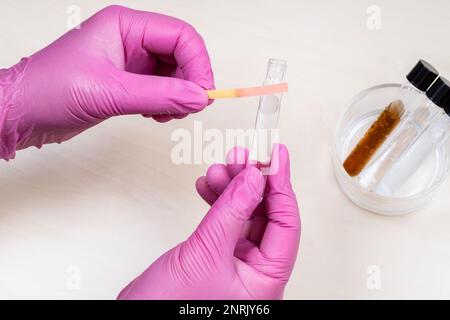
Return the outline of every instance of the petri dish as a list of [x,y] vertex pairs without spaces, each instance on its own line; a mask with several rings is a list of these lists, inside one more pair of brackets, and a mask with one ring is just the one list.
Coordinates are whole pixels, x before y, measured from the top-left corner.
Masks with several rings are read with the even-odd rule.
[[407,214],[419,210],[429,202],[437,191],[439,186],[448,178],[450,170],[450,140],[439,147],[434,152],[394,196],[386,195],[381,191],[372,191],[359,184],[357,177],[349,177],[343,166],[343,162],[374,121],[387,105],[398,98],[400,84],[383,84],[364,90],[353,98],[346,107],[336,129],[332,151],[332,160],[336,178],[342,190],[347,197],[358,206],[375,213],[386,215],[398,215]]

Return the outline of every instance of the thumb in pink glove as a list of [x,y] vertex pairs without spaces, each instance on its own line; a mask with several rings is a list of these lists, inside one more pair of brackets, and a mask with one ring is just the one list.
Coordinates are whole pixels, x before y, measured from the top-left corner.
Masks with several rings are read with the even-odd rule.
[[163,15],[133,10],[117,6],[111,6],[101,11],[83,23],[80,29],[74,29],[44,49],[9,69],[0,70],[0,158],[12,159],[16,151],[33,145],[39,147],[43,144],[64,141],[110,117],[129,114],[141,114],[161,122],[182,118],[191,113],[198,112],[207,106],[209,102],[205,89],[215,88],[208,53],[203,40],[193,27],[183,21]]
[[[268,177],[267,183],[259,170],[253,167],[244,169],[245,164],[238,167],[232,164],[222,166],[222,172],[214,177],[214,191],[207,183],[208,176],[199,179],[197,186],[200,194],[213,205],[197,229],[189,239],[166,253],[150,266],[147,270],[128,285],[119,295],[118,299],[281,299],[296,259],[300,234],[300,222],[297,201],[290,182],[289,156],[285,146],[279,146],[278,169],[277,173]],[[256,210],[265,213],[265,222],[260,218],[244,236],[243,231]]]

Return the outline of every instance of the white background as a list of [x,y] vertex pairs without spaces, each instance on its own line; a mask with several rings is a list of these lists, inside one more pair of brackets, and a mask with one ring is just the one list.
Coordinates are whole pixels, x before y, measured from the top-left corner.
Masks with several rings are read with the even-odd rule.
[[[349,99],[361,89],[384,82],[402,82],[406,73],[419,58],[429,59],[443,74],[450,75],[449,49],[450,3],[446,0],[358,1],[115,1],[130,7],[172,15],[191,22],[204,37],[211,55],[218,88],[259,84],[263,80],[267,58],[274,57],[288,59],[290,92],[285,98],[280,122],[281,138],[291,151],[294,186],[300,201],[303,226],[300,254],[286,293],[287,299],[324,298],[450,298],[450,183],[446,183],[432,203],[424,210],[407,216],[391,218],[374,215],[354,206],[340,191],[332,172],[330,150],[335,122]],[[187,237],[201,220],[207,207],[195,193],[194,180],[205,172],[207,164],[175,166],[169,158],[174,143],[169,138],[176,128],[193,129],[193,120],[202,120],[205,128],[250,128],[254,123],[257,99],[235,101],[219,101],[205,111],[189,118],[163,125],[138,116],[113,119],[62,145],[51,145],[39,150],[33,148],[19,153],[14,161],[0,163],[0,298],[112,299],[131,280],[164,252]],[[67,7],[73,4],[81,7],[83,20],[112,1],[52,0],[38,1],[0,0],[0,66],[7,67],[50,43],[66,31]],[[368,266],[377,265],[381,271],[381,290],[371,290],[366,286]],[[381,30],[367,28],[367,8],[374,4],[381,8]],[[79,271],[81,280],[79,288],[69,285]]]

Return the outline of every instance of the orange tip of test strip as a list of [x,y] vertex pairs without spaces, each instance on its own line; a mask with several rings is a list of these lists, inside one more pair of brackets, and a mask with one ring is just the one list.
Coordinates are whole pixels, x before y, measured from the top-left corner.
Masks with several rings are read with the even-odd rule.
[[288,83],[281,83],[279,84],[269,85],[257,87],[245,88],[235,89],[213,90],[208,90],[207,92],[209,99],[233,98],[242,97],[262,96],[265,95],[281,93],[288,92]]

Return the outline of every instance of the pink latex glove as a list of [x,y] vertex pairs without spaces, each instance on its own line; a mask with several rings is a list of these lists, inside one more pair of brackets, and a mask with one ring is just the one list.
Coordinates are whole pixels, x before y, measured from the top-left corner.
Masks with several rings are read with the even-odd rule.
[[279,155],[272,161],[278,161],[279,169],[276,174],[267,177],[267,184],[259,169],[234,162],[236,152],[243,153],[242,149],[235,149],[228,155],[228,165],[213,165],[208,171],[207,176],[199,179],[197,183],[198,192],[212,206],[195,232],[187,240],[166,253],[155,262],[142,274],[128,285],[119,295],[118,299],[281,299],[296,259],[300,236],[300,221],[298,205],[290,181],[290,168],[288,150],[283,146],[278,146]]
[[193,27],[183,21],[159,14],[137,11],[117,6],[110,6],[83,22],[80,29],[72,30],[47,47],[11,68],[0,70],[0,158],[12,159],[16,151],[33,145],[39,147],[43,144],[64,141],[110,117],[128,114],[141,114],[164,123],[173,118],[182,118],[191,113],[198,112],[207,106],[209,102],[205,89],[215,88],[208,53],[203,40]]

